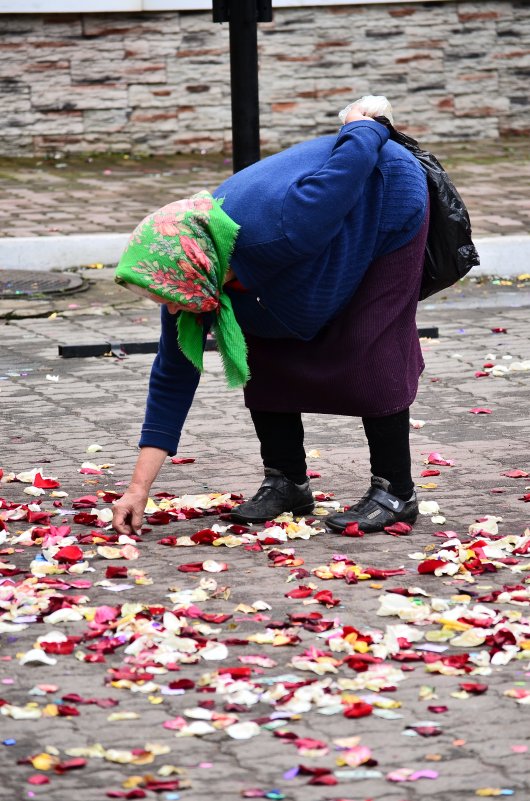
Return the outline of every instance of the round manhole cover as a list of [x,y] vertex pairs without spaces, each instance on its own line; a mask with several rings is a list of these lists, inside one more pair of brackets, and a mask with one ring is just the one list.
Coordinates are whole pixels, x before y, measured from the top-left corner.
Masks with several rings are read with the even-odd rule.
[[86,288],[82,278],[75,274],[47,272],[34,272],[23,270],[0,270],[0,298],[33,298],[37,299],[46,297],[51,295],[72,293]]

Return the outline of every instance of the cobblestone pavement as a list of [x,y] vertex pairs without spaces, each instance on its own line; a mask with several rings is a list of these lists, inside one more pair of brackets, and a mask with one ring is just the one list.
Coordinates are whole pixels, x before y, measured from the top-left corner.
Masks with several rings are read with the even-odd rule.
[[[139,159],[124,157],[82,159],[76,158],[41,161],[0,159],[0,237],[42,236],[79,233],[126,232],[132,229],[145,214],[171,201],[204,188],[212,189],[231,173],[231,160],[221,156],[205,155]],[[529,233],[530,201],[528,190],[530,175],[530,150],[527,138],[520,138],[470,143],[435,143],[431,147],[449,172],[468,206],[475,236]]]
[[[216,579],[221,590],[210,600],[193,600],[203,612],[233,616],[220,622],[190,616],[173,647],[193,651],[195,641],[228,643],[228,659],[191,657],[166,670],[152,666],[150,681],[135,683],[109,671],[135,667],[132,655],[125,664],[122,641],[103,650],[93,612],[78,622],[41,621],[29,602],[18,615],[27,628],[0,632],[0,699],[7,701],[0,716],[0,798],[99,801],[112,789],[129,798],[155,798],[145,782],[183,779],[167,765],[184,770],[190,789],[159,788],[156,798],[230,801],[257,787],[264,797],[306,801],[337,799],[392,801],[467,801],[482,795],[512,794],[517,801],[529,801],[528,705],[516,701],[529,698],[529,650],[510,650],[511,630],[528,612],[528,603],[495,602],[495,589],[518,585],[524,595],[526,573],[513,573],[514,565],[498,563],[497,571],[454,576],[419,575],[411,553],[438,551],[445,540],[434,535],[439,530],[466,535],[470,524],[487,514],[501,517],[499,533],[521,535],[528,524],[528,507],[522,500],[530,480],[502,475],[514,469],[530,472],[528,414],[530,371],[506,369],[530,359],[528,324],[529,293],[525,287],[466,283],[420,306],[419,326],[439,326],[441,337],[423,342],[426,368],[411,415],[426,425],[411,432],[415,481],[435,487],[420,489],[421,500],[437,500],[446,523],[421,516],[411,536],[372,535],[353,540],[326,534],[290,542],[308,574],[286,584],[292,567],[275,567],[265,551],[207,546],[169,548],[157,543],[161,537],[190,534],[220,521],[215,517],[154,526],[140,537],[138,561],[110,560],[96,554],[97,543],[82,546],[94,572],[58,575],[55,609],[63,595],[75,606],[104,607],[99,622],[120,604],[122,619],[145,621],[160,608],[189,607],[189,602],[167,599],[176,588],[196,591],[202,576]],[[40,317],[3,318],[0,364],[0,397],[5,425],[1,464],[5,474],[42,466],[45,476],[57,476],[67,494],[51,522],[72,524],[77,537],[89,534],[91,527],[72,522],[71,500],[102,490],[121,490],[131,474],[152,355],[60,360],[57,344],[157,338],[157,310],[112,285],[105,271],[95,272],[92,287],[62,305],[42,303]],[[292,665],[305,650],[314,661],[320,652],[342,659],[309,623],[285,628],[288,615],[320,612],[325,620],[372,632],[407,620],[377,616],[380,596],[406,600],[388,589],[415,586],[453,606],[481,597],[482,603],[467,616],[487,628],[487,614],[506,613],[507,617],[495,630],[502,661],[466,672],[429,673],[423,661],[384,660],[389,669],[377,684],[355,659],[322,676]],[[211,492],[251,493],[261,481],[258,451],[241,394],[225,390],[217,353],[208,353],[207,368],[190,415],[179,455],[196,461],[176,466],[168,460],[153,490],[177,494]],[[309,467],[320,474],[313,487],[344,502],[359,497],[368,483],[368,457],[358,419],[310,415],[305,417],[307,449],[318,452]],[[269,696],[248,707],[253,695],[242,689],[233,700],[208,691],[218,669],[244,667],[243,656],[269,658],[252,666],[251,681],[267,684],[269,677],[287,676],[284,682],[313,681],[313,694],[275,707]],[[319,579],[310,572],[338,551],[362,565],[385,569],[405,567],[407,573],[384,580],[376,576],[355,584]],[[57,665],[19,665],[19,658],[45,633],[53,631],[81,637],[74,654],[54,656]],[[292,588],[312,584],[341,600],[333,609],[284,596]],[[25,547],[4,541],[0,562],[17,565],[21,579],[39,548]],[[261,723],[260,736],[238,741],[223,731],[224,714]],[[178,572],[178,565],[209,559],[228,562],[228,571],[217,575]],[[176,737],[178,727],[210,716],[218,712],[214,734]],[[440,476],[421,478],[429,452],[437,452],[455,465],[439,467]],[[346,718],[341,711],[359,696],[374,705],[371,716]],[[0,495],[16,503],[33,500],[23,493],[24,483],[2,483]],[[87,752],[85,766],[74,770],[67,751],[100,743],[100,752]],[[388,775],[400,769],[431,772],[413,782],[389,781]],[[112,463],[100,476],[79,474],[82,462]],[[63,768],[42,770],[43,760],[26,761],[42,752],[57,756]],[[371,749],[372,761],[350,740],[348,750],[338,750],[335,739],[359,737],[359,745]],[[446,654],[496,651],[490,644],[449,648]],[[320,706],[335,688],[342,681],[342,707]],[[13,720],[12,708],[45,712],[39,719]],[[127,577],[104,581],[108,565],[129,567]],[[465,631],[467,624],[451,623],[450,609],[444,637]],[[432,631],[431,645],[443,647],[435,636],[441,625],[429,624],[413,631]],[[0,585],[0,610],[9,603],[9,580]],[[258,644],[270,625],[276,632],[276,645]],[[460,690],[465,681],[487,685],[486,693]],[[7,522],[10,536],[28,529],[28,522]],[[499,375],[474,376],[487,363],[496,364]],[[399,646],[415,660],[420,652],[402,639]],[[51,491],[46,489],[41,508],[53,511]],[[100,648],[106,662],[82,661]],[[63,698],[72,693],[94,701],[90,705]],[[50,779],[42,786],[27,783],[36,774]],[[247,608],[259,599],[272,606],[258,611]],[[97,442],[102,452],[87,456],[86,448]],[[489,408],[492,414],[469,414],[475,407]],[[410,636],[411,627],[393,632],[398,638]],[[112,592],[108,585],[128,585],[127,590]],[[363,643],[349,654],[362,656]],[[106,698],[119,705],[105,709]],[[413,592],[416,608],[423,597]]]
[[[1,302],[0,399],[3,423],[2,467],[5,475],[41,467],[44,476],[56,476],[69,496],[54,501],[50,488],[36,500],[24,493],[27,483],[1,484],[0,519],[8,514],[7,503],[41,502],[41,510],[54,511],[52,540],[61,525],[71,525],[91,573],[76,565],[44,580],[28,579],[23,606],[11,612],[13,583],[39,571],[39,536],[51,536],[47,521],[9,520],[0,536],[0,800],[97,801],[110,797],[232,801],[243,796],[297,800],[466,801],[482,796],[513,795],[516,801],[529,801],[528,740],[528,590],[525,554],[501,560],[483,552],[473,573],[419,575],[417,554],[434,555],[452,531],[465,540],[470,525],[487,515],[498,517],[499,534],[520,537],[528,525],[529,478],[504,475],[515,470],[530,474],[528,412],[530,345],[528,341],[528,282],[469,280],[419,305],[418,327],[438,326],[440,337],[422,342],[426,367],[411,417],[426,424],[411,431],[413,472],[422,501],[437,501],[444,523],[422,514],[409,537],[380,534],[348,539],[325,533],[288,542],[298,563],[271,559],[283,544],[260,551],[243,547],[166,547],[159,539],[189,535],[223,521],[218,516],[147,526],[138,542],[139,560],[106,559],[93,532],[109,536],[112,532],[73,518],[73,499],[106,491],[122,491],[132,472],[152,355],[60,359],[58,344],[157,340],[158,311],[114,284],[111,269],[81,271],[87,291],[59,299]],[[170,188],[185,194],[221,179],[229,165],[196,165],[197,172],[156,161],[161,179],[154,179],[152,161],[119,167],[93,162],[85,170],[50,166],[2,167],[10,200],[0,211],[4,236],[130,229],[143,213],[167,201]],[[260,456],[241,394],[224,388],[218,354],[211,352],[178,454],[195,462],[164,465],[152,493],[252,493],[260,482]],[[528,162],[516,142],[510,159],[498,143],[471,162],[464,145],[449,152],[455,180],[470,207],[476,234],[520,233],[528,231]],[[368,454],[359,420],[306,414],[304,420],[314,488],[343,503],[359,497],[368,482]],[[145,681],[135,681],[135,647],[143,625],[167,634],[172,618],[162,618],[161,609],[187,609],[168,645],[175,660],[166,666],[144,652]],[[357,583],[326,580],[312,572],[342,552],[362,567],[407,572],[386,579],[376,572]],[[63,640],[72,636],[73,654],[46,654],[54,664],[21,663],[37,641]],[[366,634],[384,633],[399,652],[365,668]],[[228,734],[229,718],[257,722],[259,735],[239,741]],[[180,572],[178,565],[225,560],[229,570],[218,574]],[[382,598],[410,604],[401,618],[378,616]],[[439,476],[421,477],[429,452],[455,463],[437,468]],[[215,729],[203,736],[176,736],[188,725]],[[97,474],[79,473],[84,461],[111,465]],[[285,596],[300,585],[312,587],[308,599]],[[331,591],[328,606],[314,602],[317,590]],[[419,627],[405,625],[428,609],[432,612]],[[367,717],[345,717],[362,712],[358,698],[373,708]],[[409,587],[410,600],[388,590]],[[468,653],[459,666],[448,657]],[[471,414],[470,409],[490,409],[492,414]],[[97,509],[111,508],[100,495]],[[86,454],[94,442],[103,450]],[[38,542],[28,546],[28,529]]]

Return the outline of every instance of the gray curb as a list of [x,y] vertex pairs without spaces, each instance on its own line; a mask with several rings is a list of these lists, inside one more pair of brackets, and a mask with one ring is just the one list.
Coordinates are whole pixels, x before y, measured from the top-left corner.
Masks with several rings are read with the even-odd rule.
[[[108,265],[116,264],[128,240],[128,234],[84,234],[65,236],[25,237],[0,238],[0,269],[12,269],[38,271],[63,270],[95,263],[102,263]],[[513,277],[530,271],[530,235],[507,235],[476,238],[475,243],[479,252],[481,264],[472,271],[473,275],[496,275],[504,277]]]

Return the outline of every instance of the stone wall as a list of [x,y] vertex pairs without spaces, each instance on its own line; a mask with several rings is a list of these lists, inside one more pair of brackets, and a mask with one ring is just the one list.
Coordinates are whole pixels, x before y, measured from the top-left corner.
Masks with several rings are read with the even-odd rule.
[[[484,0],[480,2],[437,2],[315,7],[276,9],[273,22],[259,25],[261,134],[263,151],[273,151],[313,135],[336,131],[338,110],[363,93],[385,94],[392,100],[399,126],[423,140],[493,138],[508,134],[530,134],[530,6],[526,0]],[[0,15],[0,154],[27,155],[59,152],[116,151],[140,153],[163,153],[230,150],[230,119],[228,25],[213,24],[209,11],[145,14]]]

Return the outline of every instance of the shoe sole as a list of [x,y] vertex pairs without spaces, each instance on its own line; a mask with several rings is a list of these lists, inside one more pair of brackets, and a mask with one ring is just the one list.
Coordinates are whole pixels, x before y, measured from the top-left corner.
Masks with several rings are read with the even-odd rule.
[[[347,526],[356,521],[352,521],[344,525],[335,525],[329,521],[325,521],[326,527],[332,531],[340,533],[344,531]],[[363,528],[359,522],[359,529],[365,533],[376,533],[384,530],[384,527],[375,527],[369,526]],[[405,518],[399,521],[395,521],[388,525],[393,525],[398,522],[403,522],[412,525],[416,522],[418,515],[415,515],[408,518]]]
[[[242,523],[261,523],[270,521],[274,519],[274,517],[251,517],[240,514],[236,512],[229,513],[232,521]],[[275,517],[290,511],[295,517],[301,517],[313,511],[315,504],[313,503],[291,510],[286,510],[285,512],[281,512]]]

